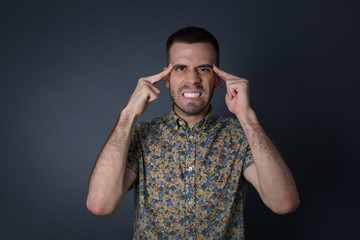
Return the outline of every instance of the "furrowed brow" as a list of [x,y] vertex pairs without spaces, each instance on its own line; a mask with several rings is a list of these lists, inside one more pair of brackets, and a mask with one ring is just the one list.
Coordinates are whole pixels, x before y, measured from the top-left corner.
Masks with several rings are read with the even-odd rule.
[[186,65],[182,64],[177,64],[173,66],[173,68],[186,67],[188,67]]
[[195,67],[198,68],[203,68],[203,67],[207,68],[211,68],[212,70],[213,66],[212,64],[203,64]]

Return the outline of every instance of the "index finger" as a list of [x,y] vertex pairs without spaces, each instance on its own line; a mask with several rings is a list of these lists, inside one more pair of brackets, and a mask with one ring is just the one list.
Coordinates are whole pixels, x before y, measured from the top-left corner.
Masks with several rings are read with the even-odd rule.
[[162,72],[159,73],[145,78],[147,80],[152,84],[154,84],[160,81],[164,78],[171,73],[173,67],[173,63],[170,63],[167,68],[167,69]]
[[222,79],[226,81],[232,78],[237,77],[233,75],[232,75],[221,70],[217,67],[214,64],[213,67],[213,71]]

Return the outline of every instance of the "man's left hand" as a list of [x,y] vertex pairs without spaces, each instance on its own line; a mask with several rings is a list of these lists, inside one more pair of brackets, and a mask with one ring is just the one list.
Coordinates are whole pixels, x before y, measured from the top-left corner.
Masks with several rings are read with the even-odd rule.
[[227,92],[225,98],[227,106],[230,112],[236,115],[238,118],[246,115],[252,111],[250,104],[249,93],[249,84],[248,80],[232,75],[221,70],[215,66],[212,67],[214,71],[220,78],[224,80],[226,84]]

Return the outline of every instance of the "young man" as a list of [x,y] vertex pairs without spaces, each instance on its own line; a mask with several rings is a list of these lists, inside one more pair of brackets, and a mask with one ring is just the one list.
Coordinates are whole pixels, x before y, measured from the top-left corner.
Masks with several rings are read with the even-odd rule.
[[[87,204],[90,211],[97,215],[108,215],[114,212],[121,203],[129,189],[134,185],[135,193],[135,228],[134,239],[244,239],[244,228],[243,215],[247,180],[255,187],[264,203],[275,213],[282,214],[294,211],[299,206],[299,198],[292,175],[281,156],[262,128],[249,102],[248,80],[227,73],[219,69],[219,48],[216,39],[206,30],[195,27],[188,27],[175,32],[167,41],[167,54],[169,65],[161,73],[140,79],[126,107],[122,110],[118,121],[99,157],[90,180]],[[149,103],[157,99],[160,92],[154,85],[163,79],[173,101],[173,110],[167,115],[161,116],[146,122],[136,124],[137,118],[144,113]],[[210,102],[215,89],[220,87],[224,79],[227,91],[225,98],[226,106],[237,118],[222,118],[212,114]]]

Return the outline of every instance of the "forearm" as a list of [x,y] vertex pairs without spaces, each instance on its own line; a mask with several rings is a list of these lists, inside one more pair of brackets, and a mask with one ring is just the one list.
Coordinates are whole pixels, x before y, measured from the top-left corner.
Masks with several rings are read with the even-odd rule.
[[[249,143],[252,152],[258,183],[258,191],[264,203],[274,211],[280,213],[285,212],[289,209],[296,208],[299,203],[299,198],[294,180],[291,172],[279,152],[262,127],[257,118],[255,112],[251,110],[247,115],[237,116],[243,127]],[[279,209],[286,209],[284,210],[277,210]]]
[[160,91],[154,84],[168,77],[171,72],[173,67],[171,62],[164,71],[151,76],[139,79],[137,85],[126,106],[121,113],[117,124],[99,156],[91,177],[89,185],[89,191],[87,201],[87,205],[90,211],[98,215],[106,215],[110,214],[119,206],[126,194],[129,188],[136,179],[136,174],[131,170],[126,167],[126,163],[132,134],[137,118],[145,112],[150,102],[158,98]]
[[128,189],[125,189],[125,175],[126,163],[131,137],[136,121],[136,117],[130,114],[124,109],[121,113],[118,121],[112,133],[103,148],[99,156],[91,177],[89,185],[89,189],[87,203],[89,209],[96,214],[101,215],[107,215],[112,213],[122,201],[126,194]]

